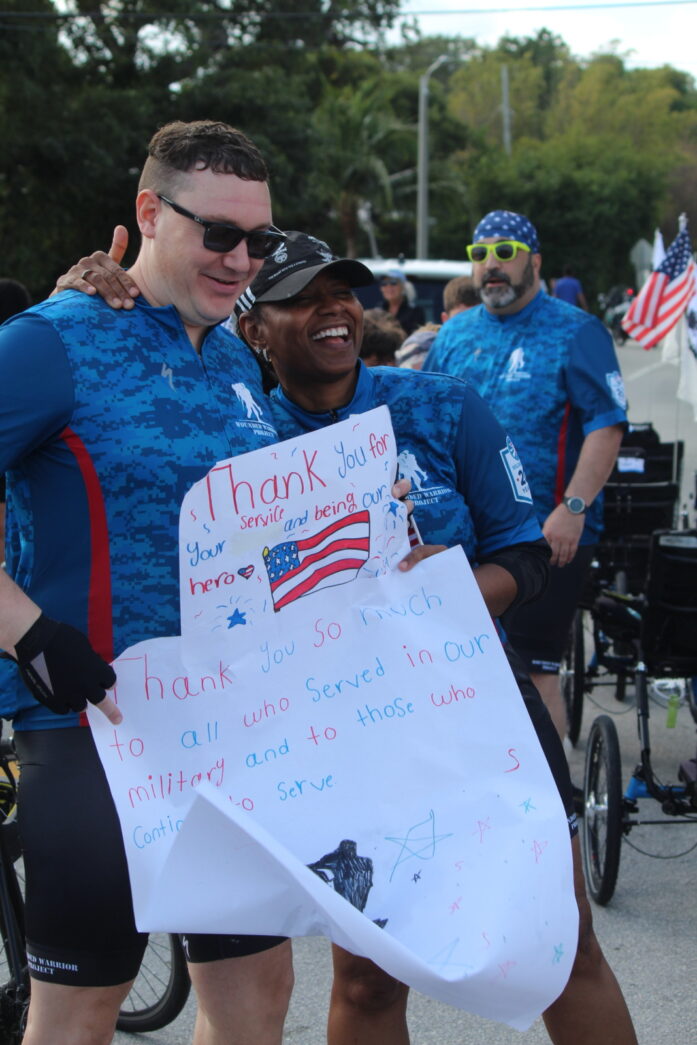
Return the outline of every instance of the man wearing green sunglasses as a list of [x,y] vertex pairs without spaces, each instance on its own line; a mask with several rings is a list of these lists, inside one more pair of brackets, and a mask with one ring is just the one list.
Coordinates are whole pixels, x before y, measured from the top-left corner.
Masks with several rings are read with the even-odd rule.
[[478,225],[467,253],[473,264],[473,280],[483,304],[453,318],[441,329],[423,367],[470,379],[514,440],[529,480],[542,530],[552,549],[552,576],[547,593],[536,603],[505,621],[510,640],[525,660],[563,739],[566,732],[566,717],[559,685],[559,664],[588,565],[602,527],[601,491],[613,467],[627,417],[621,374],[611,339],[599,320],[544,293],[540,281],[541,257],[537,230],[524,215],[502,210],[488,213]]

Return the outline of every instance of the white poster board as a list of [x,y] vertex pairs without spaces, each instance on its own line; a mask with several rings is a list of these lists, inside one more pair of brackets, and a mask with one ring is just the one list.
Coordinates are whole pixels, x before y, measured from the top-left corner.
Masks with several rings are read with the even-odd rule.
[[568,977],[576,948],[577,925],[568,830],[560,799],[465,556],[459,548],[434,556],[406,574],[393,568],[408,549],[404,507],[390,496],[397,460],[388,410],[381,408],[323,431],[220,463],[186,495],[180,518],[182,636],[142,642],[118,657],[116,697],[125,719],[117,729],[96,712],[89,715],[122,824],[138,926],[146,930],[327,936],[427,994],[481,1015],[524,1029],[559,995]]

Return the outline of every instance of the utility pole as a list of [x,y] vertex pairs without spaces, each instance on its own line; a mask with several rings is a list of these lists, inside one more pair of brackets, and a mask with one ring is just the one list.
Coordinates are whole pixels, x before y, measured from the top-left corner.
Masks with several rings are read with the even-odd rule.
[[418,136],[417,175],[417,215],[416,238],[416,256],[421,259],[428,258],[429,208],[428,203],[428,101],[429,94],[428,85],[431,74],[445,62],[451,60],[448,55],[440,55],[419,79]]
[[501,70],[502,112],[502,127],[503,147],[506,154],[510,156],[511,152],[511,114],[509,98],[509,78],[507,65],[502,65]]

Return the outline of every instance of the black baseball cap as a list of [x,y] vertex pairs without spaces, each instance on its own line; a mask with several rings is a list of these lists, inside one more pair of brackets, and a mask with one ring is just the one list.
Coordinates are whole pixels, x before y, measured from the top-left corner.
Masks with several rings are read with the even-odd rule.
[[290,300],[302,290],[321,272],[329,270],[339,278],[346,280],[351,287],[366,286],[374,283],[374,276],[368,267],[356,260],[338,258],[326,243],[308,234],[298,231],[289,231],[272,255],[265,259],[263,266],[250,286],[239,298],[235,305],[235,312],[238,316],[249,310],[255,303],[278,302]]

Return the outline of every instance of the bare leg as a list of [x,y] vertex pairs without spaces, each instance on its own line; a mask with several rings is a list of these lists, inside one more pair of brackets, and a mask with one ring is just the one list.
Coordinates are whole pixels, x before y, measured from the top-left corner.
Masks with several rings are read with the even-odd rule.
[[572,843],[574,866],[574,883],[580,918],[578,950],[569,981],[561,995],[542,1015],[553,1045],[629,1045],[637,1045],[637,1040],[630,1015],[618,983],[603,954],[593,929],[591,909],[586,894],[581,859],[579,836],[575,836]]
[[334,978],[331,995],[327,1037],[328,1045],[410,1045],[406,1018],[408,987],[382,970],[369,959],[355,956],[340,947],[332,945]]
[[198,1010],[192,1045],[281,1045],[284,1023],[293,986],[292,953],[290,940],[273,948],[248,956],[201,963],[189,963],[189,969],[198,1000]]
[[531,673],[530,677],[540,694],[544,703],[548,710],[558,734],[563,742],[567,734],[567,726],[566,711],[561,691],[560,678],[559,674],[545,673]]
[[32,979],[27,1028],[23,1040],[23,1045],[109,1045],[112,1041],[119,1010],[130,989],[132,981],[114,987],[80,987],[68,986]]

